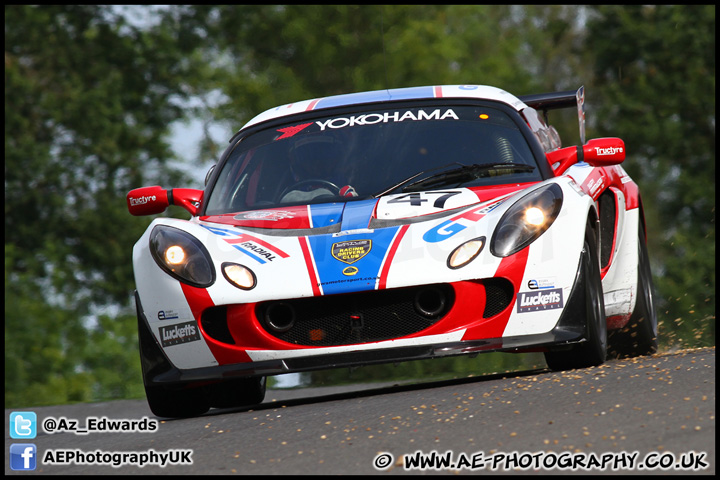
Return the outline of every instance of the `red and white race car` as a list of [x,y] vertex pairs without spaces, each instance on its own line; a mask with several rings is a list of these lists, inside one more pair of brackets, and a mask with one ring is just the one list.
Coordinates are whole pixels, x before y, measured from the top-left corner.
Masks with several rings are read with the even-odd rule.
[[[584,90],[517,97],[492,86],[464,85],[420,87],[359,93],[304,101],[271,109],[253,119],[238,132],[208,177],[205,189],[146,187],[131,191],[126,198],[132,215],[154,215],[175,204],[190,212],[189,220],[156,217],[133,249],[140,348],[145,389],[152,412],[165,418],[198,415],[213,407],[229,407],[261,403],[268,375],[493,351],[519,352],[543,350],[550,369],[567,369],[604,363],[609,348],[621,355],[644,355],[657,350],[657,325],[639,188],[621,167],[626,151],[620,138],[584,139]],[[562,148],[557,131],[545,122],[548,109],[578,108],[581,144]]]

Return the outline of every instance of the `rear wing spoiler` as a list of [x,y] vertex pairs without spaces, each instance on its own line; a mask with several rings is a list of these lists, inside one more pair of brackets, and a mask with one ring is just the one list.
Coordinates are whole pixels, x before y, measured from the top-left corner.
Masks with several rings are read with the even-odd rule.
[[582,86],[576,91],[567,91],[550,93],[519,96],[518,98],[530,107],[538,111],[542,111],[547,124],[547,111],[555,109],[560,109],[577,107],[581,144],[585,145],[585,119],[584,96],[584,86]]

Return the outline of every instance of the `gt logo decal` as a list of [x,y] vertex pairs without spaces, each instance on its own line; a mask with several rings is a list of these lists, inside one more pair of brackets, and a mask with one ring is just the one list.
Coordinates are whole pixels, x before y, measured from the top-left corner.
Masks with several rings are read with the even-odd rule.
[[465,229],[469,226],[460,222],[462,219],[473,223],[477,222],[503,202],[497,202],[493,204],[470,210],[440,224],[428,231],[424,235],[422,239],[429,243],[435,243],[440,242],[449,238],[461,231]]
[[276,255],[282,258],[288,258],[289,255],[283,251],[264,241],[251,235],[243,233],[239,234],[235,232],[215,227],[211,227],[200,225],[215,234],[224,237],[232,237],[230,238],[223,238],[223,240],[238,250],[254,259],[262,264],[276,259]]

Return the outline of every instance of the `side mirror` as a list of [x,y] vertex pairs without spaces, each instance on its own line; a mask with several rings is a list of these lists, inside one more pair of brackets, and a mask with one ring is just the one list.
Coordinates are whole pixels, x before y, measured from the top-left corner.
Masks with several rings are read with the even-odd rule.
[[583,147],[583,156],[585,161],[591,165],[598,167],[616,165],[622,163],[625,158],[625,145],[622,139],[618,138],[601,138],[589,140]]
[[130,214],[137,216],[142,216],[158,214],[164,212],[169,205],[177,205],[186,209],[191,215],[195,216],[199,208],[204,192],[200,190],[183,188],[166,190],[159,186],[152,186],[150,187],[144,187],[132,190],[127,195],[127,203]]
[[619,138],[601,138],[599,139],[592,139],[582,146],[566,147],[546,154],[547,159],[556,175],[561,175],[571,166],[579,162],[585,161],[592,166],[597,167],[616,165],[622,163],[625,158],[625,146],[623,140]]
[[127,203],[130,214],[137,216],[141,216],[157,214],[164,212],[170,203],[168,199],[167,191],[159,186],[152,186],[135,189],[131,191],[127,194]]

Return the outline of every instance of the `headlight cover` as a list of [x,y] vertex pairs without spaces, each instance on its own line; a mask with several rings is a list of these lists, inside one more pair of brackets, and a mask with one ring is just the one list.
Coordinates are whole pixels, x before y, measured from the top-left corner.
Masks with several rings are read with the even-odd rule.
[[158,225],[152,231],[150,237],[150,249],[153,258],[160,267],[171,276],[182,282],[192,286],[203,288],[210,286],[215,282],[215,272],[210,255],[207,250],[198,239],[183,231],[173,227]]
[[502,216],[493,234],[490,245],[490,252],[497,257],[507,257],[523,249],[534,241],[551,226],[561,209],[563,198],[562,188],[556,184],[551,184],[535,191],[521,198]]
[[234,286],[243,290],[251,290],[257,283],[257,278],[253,271],[246,266],[230,262],[226,262],[221,265],[221,270],[226,280]]
[[485,244],[485,237],[478,237],[462,244],[455,248],[452,253],[448,256],[447,263],[448,268],[453,269],[457,269],[466,265],[476,258],[482,250]]

